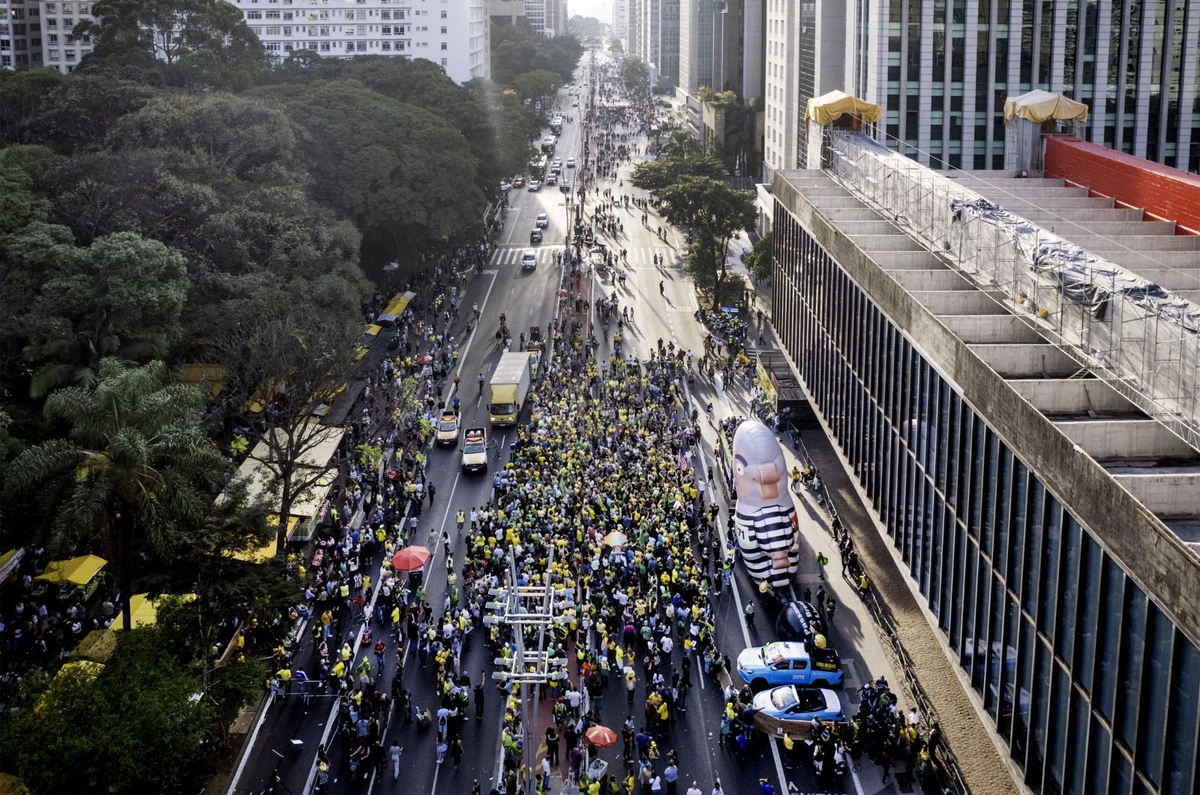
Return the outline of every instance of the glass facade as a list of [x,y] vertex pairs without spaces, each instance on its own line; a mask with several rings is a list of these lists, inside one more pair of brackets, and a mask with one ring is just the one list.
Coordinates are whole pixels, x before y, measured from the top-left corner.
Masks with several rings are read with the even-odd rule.
[[774,215],[774,323],[810,394],[932,614],[1031,789],[1049,793],[1192,793],[1200,786],[1195,769],[1200,698],[1200,653],[1026,464],[976,411],[970,398],[927,360],[918,346],[886,316],[777,200]]

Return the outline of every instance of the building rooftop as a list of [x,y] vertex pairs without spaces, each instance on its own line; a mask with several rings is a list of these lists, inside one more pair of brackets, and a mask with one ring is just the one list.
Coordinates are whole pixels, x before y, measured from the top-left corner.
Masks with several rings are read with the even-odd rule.
[[[1087,359],[1012,298],[1012,292],[952,268],[953,258],[936,252],[905,229],[907,219],[889,217],[860,199],[824,170],[783,171],[781,175],[819,211],[1015,391],[1157,519],[1156,524],[1200,556],[1200,452],[1173,429],[1147,413],[1122,390],[1087,366]],[[1200,237],[1176,235],[1172,222],[1144,220],[1140,210],[1115,207],[1113,199],[1088,197],[1086,189],[1065,186],[1062,180],[1013,177],[1004,172],[956,172],[948,176],[963,187],[1045,229],[1180,296],[1200,301]],[[1122,340],[1128,346],[1141,340]]]

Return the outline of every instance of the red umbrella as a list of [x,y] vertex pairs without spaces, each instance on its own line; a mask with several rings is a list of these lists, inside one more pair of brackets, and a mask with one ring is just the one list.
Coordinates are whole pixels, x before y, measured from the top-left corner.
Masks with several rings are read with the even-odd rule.
[[430,550],[424,546],[415,545],[402,548],[392,558],[393,569],[397,571],[412,571],[420,568],[428,561],[431,556]]
[[565,297],[568,295],[568,291],[564,289],[558,289],[555,294],[559,297]]
[[586,739],[590,745],[598,747],[613,747],[617,742],[617,736],[613,730],[603,726],[598,725],[589,728],[585,734]]
[[433,357],[429,355],[422,355],[418,361],[423,364],[427,364],[433,362]]

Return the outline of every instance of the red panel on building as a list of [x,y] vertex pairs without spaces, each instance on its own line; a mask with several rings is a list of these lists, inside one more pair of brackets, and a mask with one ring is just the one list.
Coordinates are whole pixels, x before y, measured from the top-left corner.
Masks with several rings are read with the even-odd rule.
[[1114,198],[1123,205],[1146,210],[1147,220],[1165,220],[1177,222],[1177,234],[1200,234],[1200,176],[1195,175],[1072,137],[1060,136],[1046,136],[1045,175],[1089,188],[1091,194]]

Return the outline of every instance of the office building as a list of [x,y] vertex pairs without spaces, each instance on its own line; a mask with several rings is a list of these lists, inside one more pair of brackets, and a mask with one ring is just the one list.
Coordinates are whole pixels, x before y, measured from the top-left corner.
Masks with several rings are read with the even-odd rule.
[[808,100],[832,90],[846,89],[847,61],[853,69],[854,53],[847,47],[846,30],[847,4],[838,0],[816,0],[796,4],[787,0],[765,0],[764,113],[764,181],[768,180],[771,169],[793,169],[803,165],[804,115]]
[[664,91],[674,88],[678,82],[679,60],[679,20],[680,0],[657,0],[658,9],[657,34],[657,60],[653,62],[658,74],[657,90]]
[[714,15],[724,6],[719,0],[680,0],[679,11],[679,41],[678,94],[694,95],[700,86],[713,86]]
[[567,34],[568,13],[566,0],[544,0],[545,10],[545,27],[543,34],[547,36],[559,36]]
[[518,24],[518,20],[523,20],[525,16],[525,0],[489,0],[487,4],[487,13],[492,25],[506,25],[510,26]]
[[[43,65],[41,22],[39,3],[34,0],[0,0],[0,69],[19,69],[39,67]],[[81,57],[78,47],[73,49],[77,57]]]
[[524,0],[525,10],[525,16],[533,32],[540,35],[547,35],[546,21],[547,15],[546,0]]
[[247,23],[260,39],[273,59],[286,59],[293,50],[306,49],[328,57],[351,57],[367,54],[426,59],[440,65],[452,79],[460,83],[478,77],[487,77],[490,72],[486,0],[330,0],[319,5],[313,0],[303,5],[276,7],[271,2],[264,7],[256,0],[238,0],[234,3],[243,11]]
[[626,12],[628,16],[626,45],[628,52],[644,61],[651,67],[652,85],[660,87],[675,87],[678,77],[679,39],[679,14],[680,0],[627,0]]
[[612,5],[612,18],[611,23],[613,31],[613,36],[620,41],[625,52],[629,52],[628,45],[628,24],[629,0],[613,0]]
[[[973,169],[1004,167],[1004,99],[1041,88],[1088,104],[1091,114],[1083,133],[1086,140],[1187,171],[1200,171],[1200,3],[1093,0],[1085,3],[1044,0],[973,0],[956,3],[939,0],[855,0],[849,3],[768,1],[768,34],[776,43],[766,80],[788,80],[780,75],[796,69],[796,88],[769,113],[768,143],[773,167],[792,168],[797,162],[786,157],[795,148],[781,139],[803,137],[803,130],[786,125],[788,116],[803,115],[806,98],[837,88],[883,106],[885,117],[879,131],[889,143],[927,165]],[[793,30],[794,51],[783,59],[780,29]],[[798,111],[784,110],[788,101],[795,101]]]
[[[827,131],[824,170],[775,172],[773,323],[844,466],[890,552],[895,571],[875,571],[874,579],[901,577],[924,608],[936,637],[944,644],[964,689],[1029,788],[1038,793],[1194,793],[1200,786],[1196,771],[1200,681],[1200,411],[1196,322],[1200,305],[1200,236],[1179,234],[1177,219],[1200,227],[1200,179],[1078,141],[1047,139],[1047,169],[1063,178],[1016,178],[1010,171],[942,172],[923,167],[855,132]],[[1109,179],[1114,198],[1101,198],[1073,185],[1090,177]],[[1072,149],[1066,170],[1051,161],[1058,144]],[[1153,184],[1140,197],[1125,190]]]

